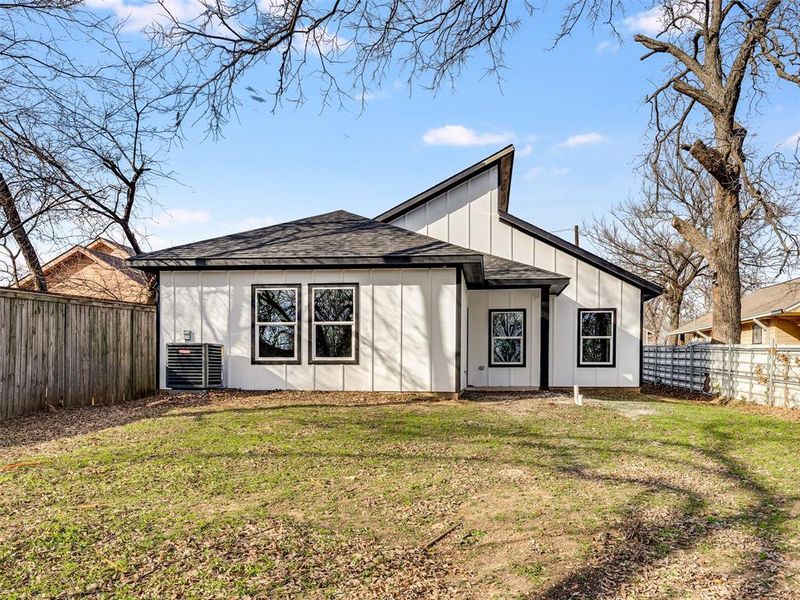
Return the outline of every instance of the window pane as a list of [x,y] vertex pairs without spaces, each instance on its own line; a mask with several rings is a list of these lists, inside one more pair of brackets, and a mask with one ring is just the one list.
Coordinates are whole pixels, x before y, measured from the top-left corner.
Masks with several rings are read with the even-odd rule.
[[612,336],[612,314],[609,312],[583,312],[581,315],[581,321],[582,335],[587,336]]
[[317,321],[353,321],[354,289],[322,288],[314,290],[314,319]]
[[259,326],[259,357],[264,358],[293,358],[295,355],[295,326]]
[[265,289],[257,291],[257,320],[260,322],[292,322],[296,320],[296,294],[294,289]]
[[754,324],[752,331],[752,344],[763,344],[763,329],[759,326]]
[[493,342],[493,364],[506,363],[522,363],[521,353],[522,343],[521,339],[495,339]]
[[523,336],[523,314],[520,312],[504,312],[502,313],[492,313],[492,326],[493,336]]
[[582,363],[611,363],[611,339],[584,339],[582,342]]
[[315,356],[319,358],[350,358],[352,355],[352,337],[353,325],[316,325]]

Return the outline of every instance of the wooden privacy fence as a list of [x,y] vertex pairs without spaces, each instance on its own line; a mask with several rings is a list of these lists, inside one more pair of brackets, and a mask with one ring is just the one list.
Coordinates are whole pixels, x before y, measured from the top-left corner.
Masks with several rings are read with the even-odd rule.
[[647,383],[660,384],[761,404],[793,408],[800,408],[800,346],[784,346],[758,347],[735,345],[695,344],[687,346],[644,346],[642,380]]
[[118,402],[150,394],[155,387],[156,318],[153,306],[0,289],[0,420],[50,406],[78,406]]

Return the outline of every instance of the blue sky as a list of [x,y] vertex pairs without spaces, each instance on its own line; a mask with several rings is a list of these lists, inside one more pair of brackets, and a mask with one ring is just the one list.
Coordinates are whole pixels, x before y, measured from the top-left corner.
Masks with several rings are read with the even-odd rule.
[[[443,90],[435,95],[416,88],[411,94],[392,80],[373,96],[362,113],[359,105],[321,110],[312,85],[307,86],[308,102],[300,107],[284,107],[273,114],[267,106],[248,99],[243,89],[238,117],[224,129],[224,140],[204,140],[202,127],[190,131],[186,143],[169,154],[168,163],[180,183],[161,183],[156,197],[165,211],[156,208],[144,225],[155,248],[340,209],[372,217],[512,142],[517,148],[510,208],[514,214],[570,238],[567,228],[605,212],[614,203],[637,193],[640,184],[633,167],[645,148],[649,109],[642,100],[660,78],[664,62],[657,57],[640,62],[641,50],[631,39],[633,34],[650,26],[652,13],[632,14],[618,25],[625,39],[621,46],[603,32],[583,30],[548,52],[559,16],[557,7],[524,23],[509,43],[502,89],[493,78],[484,78],[482,60],[476,60],[467,68],[453,90]],[[786,87],[779,87],[748,126],[760,145],[773,150],[800,130],[800,95]],[[265,72],[254,72],[249,82],[256,86]]]

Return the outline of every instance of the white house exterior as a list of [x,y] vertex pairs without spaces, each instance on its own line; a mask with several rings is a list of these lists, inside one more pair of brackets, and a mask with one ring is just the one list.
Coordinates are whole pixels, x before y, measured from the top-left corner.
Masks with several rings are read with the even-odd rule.
[[167,345],[189,340],[223,345],[223,383],[228,387],[258,390],[281,389],[397,391],[457,394],[468,387],[535,388],[570,385],[628,387],[640,385],[642,302],[660,293],[658,287],[507,213],[514,148],[509,147],[371,220],[342,211],[138,256],[131,260],[134,266],[159,273],[159,386],[166,387]]

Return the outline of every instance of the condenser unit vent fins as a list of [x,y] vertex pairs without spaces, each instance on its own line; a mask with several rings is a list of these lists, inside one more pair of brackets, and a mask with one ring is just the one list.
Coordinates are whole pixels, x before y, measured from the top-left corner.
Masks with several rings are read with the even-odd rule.
[[202,343],[185,343],[183,344],[167,344],[166,386],[171,389],[203,389],[223,386],[223,367],[222,363],[223,349],[222,345]]

